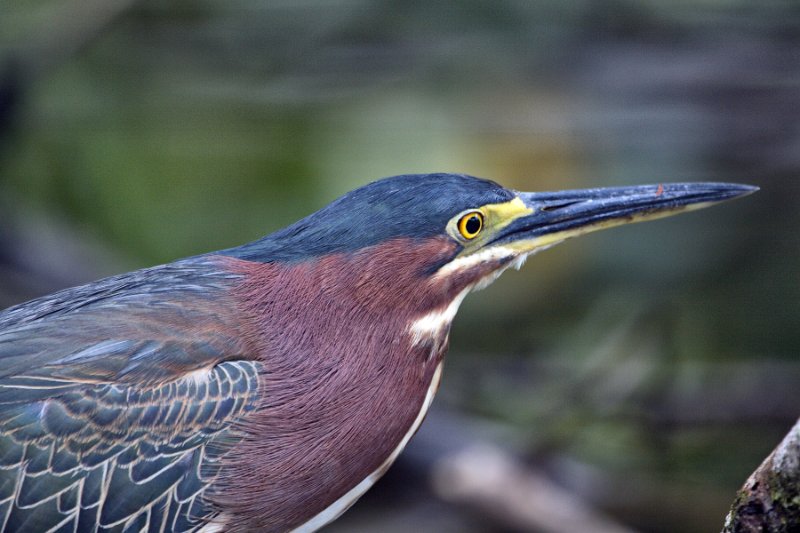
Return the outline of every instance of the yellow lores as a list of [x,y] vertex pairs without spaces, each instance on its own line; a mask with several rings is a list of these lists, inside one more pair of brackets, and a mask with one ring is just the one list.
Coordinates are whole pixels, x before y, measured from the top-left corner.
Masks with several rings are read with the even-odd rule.
[[[464,243],[464,253],[482,247],[492,236],[507,226],[514,220],[533,213],[533,209],[525,205],[521,198],[517,197],[510,201],[501,203],[484,205],[477,209],[466,210],[458,214],[448,223],[447,230],[450,235]],[[480,218],[480,226],[477,232],[469,231],[474,217]]]

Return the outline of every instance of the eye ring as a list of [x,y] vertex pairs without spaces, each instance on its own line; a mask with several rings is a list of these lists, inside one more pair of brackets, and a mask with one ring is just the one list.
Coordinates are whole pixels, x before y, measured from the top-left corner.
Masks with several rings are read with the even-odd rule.
[[457,226],[459,233],[463,238],[469,240],[473,239],[482,231],[484,223],[484,215],[479,211],[472,211],[463,215],[458,221]]

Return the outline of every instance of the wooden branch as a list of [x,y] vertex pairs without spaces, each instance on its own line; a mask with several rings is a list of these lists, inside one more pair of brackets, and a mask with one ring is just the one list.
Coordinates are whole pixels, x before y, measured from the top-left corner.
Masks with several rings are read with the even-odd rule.
[[800,530],[800,419],[783,440],[748,479],[738,493],[725,522],[723,533],[774,532],[791,532]]
[[443,458],[434,466],[433,483],[436,494],[446,501],[463,504],[479,510],[506,526],[516,530],[554,533],[581,532],[604,533],[630,533],[631,530],[598,511],[574,494],[558,486],[545,476],[526,466],[510,454],[493,445],[484,444],[473,446]]

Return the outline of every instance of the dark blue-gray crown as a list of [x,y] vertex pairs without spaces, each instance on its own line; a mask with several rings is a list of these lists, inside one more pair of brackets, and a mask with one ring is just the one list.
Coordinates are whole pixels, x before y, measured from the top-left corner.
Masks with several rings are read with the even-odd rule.
[[401,175],[382,179],[349,192],[318,211],[285,228],[256,241],[218,253],[243,259],[266,262],[277,261],[298,261],[331,253],[353,251],[396,238],[422,239],[445,234],[446,222],[461,211],[491,203],[505,202],[513,198],[513,193],[494,182],[465,175],[437,173]]

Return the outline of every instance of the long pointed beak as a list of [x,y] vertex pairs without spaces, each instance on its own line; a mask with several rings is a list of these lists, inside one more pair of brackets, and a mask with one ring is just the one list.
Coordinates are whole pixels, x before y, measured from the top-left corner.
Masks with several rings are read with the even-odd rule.
[[746,185],[722,183],[676,183],[628,187],[606,188],[534,193],[518,193],[519,198],[532,212],[514,220],[499,232],[492,244],[511,246],[526,251],[545,246],[579,235],[619,225],[665,217],[682,212],[706,207],[719,202],[743,196],[758,191],[757,187]]

